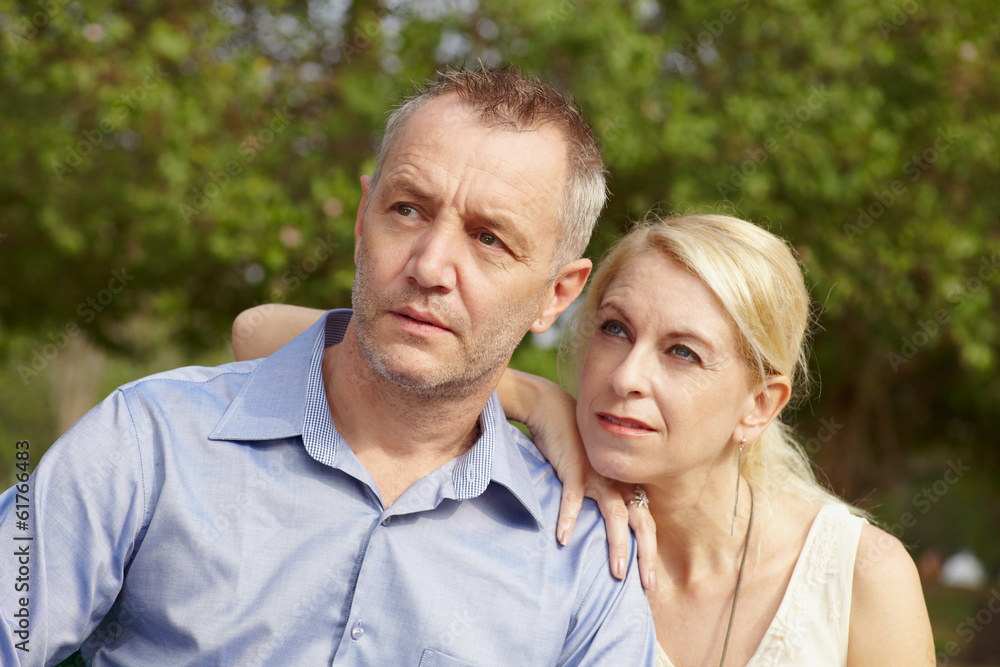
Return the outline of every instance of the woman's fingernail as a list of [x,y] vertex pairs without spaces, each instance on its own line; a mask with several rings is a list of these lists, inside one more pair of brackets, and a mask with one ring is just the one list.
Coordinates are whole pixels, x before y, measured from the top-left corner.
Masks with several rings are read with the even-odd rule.
[[622,579],[625,577],[626,569],[626,563],[624,558],[620,558],[616,560],[615,571],[615,576],[620,579]]
[[651,571],[647,576],[647,580],[646,589],[651,591],[656,589],[656,578],[655,571]]

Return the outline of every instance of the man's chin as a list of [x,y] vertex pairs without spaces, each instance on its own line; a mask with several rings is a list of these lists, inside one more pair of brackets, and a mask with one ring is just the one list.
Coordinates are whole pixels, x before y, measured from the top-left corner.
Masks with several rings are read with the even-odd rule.
[[449,378],[447,374],[424,356],[411,349],[389,349],[373,351],[363,350],[368,364],[376,374],[385,380],[399,387],[419,394],[434,393],[451,384],[456,384],[454,378]]
[[497,379],[497,374],[492,372],[483,373],[473,376],[459,371],[454,362],[443,368],[436,364],[402,363],[399,358],[384,357],[369,360],[371,367],[381,378],[398,387],[421,397],[441,399],[456,398],[466,398],[482,389],[489,381]]
[[402,389],[427,398],[446,398],[468,396],[470,387],[470,383],[462,379],[447,376],[439,372],[417,372],[410,368],[403,369],[383,366],[384,367],[375,367],[376,372],[384,379]]
[[443,398],[453,398],[468,397],[478,391],[491,381],[498,381],[499,375],[496,368],[484,368],[482,364],[468,358],[461,346],[445,344],[441,340],[432,345],[416,344],[378,337],[370,341],[361,340],[359,335],[360,348],[369,367],[384,380],[405,390],[424,397]]

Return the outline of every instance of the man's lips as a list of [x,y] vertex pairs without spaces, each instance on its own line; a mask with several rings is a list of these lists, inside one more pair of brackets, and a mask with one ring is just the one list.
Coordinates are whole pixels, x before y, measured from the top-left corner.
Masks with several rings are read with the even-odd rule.
[[434,328],[445,331],[452,331],[448,327],[430,313],[426,313],[410,308],[403,308],[391,312],[405,321],[412,322],[416,324]]
[[641,421],[608,413],[599,412],[597,415],[599,423],[604,429],[614,433],[626,435],[643,435],[651,433],[656,429]]

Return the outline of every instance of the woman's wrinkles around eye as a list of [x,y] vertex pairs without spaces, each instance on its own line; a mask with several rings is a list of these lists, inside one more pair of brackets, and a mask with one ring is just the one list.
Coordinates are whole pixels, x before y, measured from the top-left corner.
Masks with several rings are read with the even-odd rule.
[[615,320],[609,320],[604,322],[600,326],[600,330],[606,334],[613,337],[626,337],[627,333],[623,325]]
[[700,357],[692,350],[688,347],[683,345],[674,345],[667,351],[674,356],[685,361],[700,363],[701,361]]

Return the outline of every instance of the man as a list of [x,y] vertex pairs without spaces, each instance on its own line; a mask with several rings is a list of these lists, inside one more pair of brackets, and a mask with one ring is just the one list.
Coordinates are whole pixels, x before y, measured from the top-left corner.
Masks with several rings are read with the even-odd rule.
[[29,544],[31,562],[27,628],[16,616],[21,603],[11,584],[18,563],[2,558],[3,664],[34,664],[61,659],[81,645],[87,664],[243,664],[446,665],[654,664],[653,628],[633,560],[624,583],[611,577],[596,509],[586,506],[576,525],[585,533],[563,548],[553,538],[561,491],[551,469],[526,438],[506,423],[493,389],[525,330],[544,331],[579,293],[591,264],[579,258],[604,200],[603,168],[593,138],[575,108],[547,86],[504,70],[449,73],[393,114],[373,178],[362,178],[363,196],[356,219],[354,311],[334,311],[277,353],[264,361],[171,371],[124,386],[93,410],[55,444],[30,481],[30,528],[17,528],[13,489],[0,498],[0,534],[7,544]]

